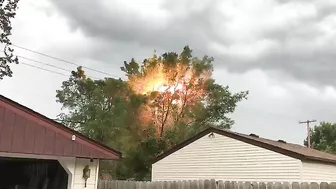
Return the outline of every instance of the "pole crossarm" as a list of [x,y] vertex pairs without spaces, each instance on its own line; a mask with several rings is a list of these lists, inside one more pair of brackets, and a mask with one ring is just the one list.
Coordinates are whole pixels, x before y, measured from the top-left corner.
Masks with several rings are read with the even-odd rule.
[[310,125],[309,124],[314,122],[318,122],[314,119],[312,120],[300,121],[299,124],[304,124],[305,123],[307,127],[307,138],[308,148],[312,147],[311,146],[310,137]]

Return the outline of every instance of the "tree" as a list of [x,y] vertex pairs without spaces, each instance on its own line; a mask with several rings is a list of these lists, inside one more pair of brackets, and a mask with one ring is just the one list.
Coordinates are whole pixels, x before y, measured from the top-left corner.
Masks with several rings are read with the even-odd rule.
[[234,122],[227,115],[235,110],[237,103],[246,98],[248,92],[231,93],[228,88],[215,83],[211,77],[213,69],[213,58],[206,56],[200,59],[192,56],[192,50],[186,46],[181,53],[169,52],[160,56],[154,55],[146,59],[142,63],[138,63],[133,59],[129,62],[125,62],[121,70],[127,75],[127,80],[108,78],[100,80],[93,80],[87,77],[81,67],[74,71],[69,79],[63,82],[61,89],[57,91],[57,100],[67,112],[59,115],[62,122],[68,126],[77,130],[94,139],[121,150],[125,157],[121,163],[117,165],[116,175],[118,179],[128,179],[145,180],[150,178],[150,168],[152,160],[159,154],[203,129],[211,126],[223,129],[229,129]]
[[[86,76],[84,70],[79,66],[76,71],[72,71],[70,78],[62,83],[61,89],[56,91],[57,102],[61,103],[66,113],[61,113],[58,117],[64,125],[76,130],[89,137],[97,141],[126,152],[136,144],[140,142],[139,133],[142,133],[141,128],[137,127],[137,111],[142,102],[143,98],[134,94],[126,82],[120,79],[108,78],[101,80],[92,80]],[[114,169],[117,165],[113,162],[102,162],[106,169]],[[131,175],[133,173],[123,173]],[[116,174],[112,172],[111,174]]]
[[126,139],[122,137],[132,137],[122,132],[132,133],[128,131],[138,129],[136,124],[137,120],[136,113],[141,103],[141,97],[133,94],[127,83],[121,79],[107,78],[103,80],[93,80],[87,77],[80,66],[77,71],[73,71],[69,80],[63,82],[61,89],[56,91],[57,102],[62,103],[63,107],[67,113],[63,113],[59,115],[61,122],[69,127],[78,131],[102,143],[122,148],[122,143],[120,142]]
[[[311,147],[318,150],[336,154],[336,123],[321,122],[318,126],[316,126],[312,129],[311,130]],[[308,146],[307,138],[304,142],[304,145],[307,146]]]
[[247,92],[242,92],[233,94],[225,87],[215,83],[215,80],[211,78],[213,70],[213,58],[206,56],[200,59],[196,57],[192,58],[192,51],[187,45],[180,54],[173,52],[166,53],[159,57],[155,54],[151,57],[144,60],[141,65],[133,59],[128,63],[126,61],[121,69],[126,75],[131,88],[138,94],[148,95],[149,99],[148,104],[143,111],[143,115],[150,115],[143,118],[145,123],[152,123],[156,126],[159,137],[162,137],[166,129],[179,125],[195,126],[208,125],[221,128],[229,128],[233,124],[232,120],[224,115],[235,111],[236,103],[247,97]]
[[18,64],[18,58],[13,54],[14,50],[14,49],[9,46],[12,45],[12,44],[9,38],[10,37],[12,28],[11,23],[11,19],[15,18],[17,7],[19,0],[0,0],[0,27],[1,31],[0,38],[0,42],[5,45],[3,50],[4,54],[3,56],[0,56],[0,80],[1,80],[6,76],[7,76],[11,77],[13,72],[11,70],[9,64],[14,63]]

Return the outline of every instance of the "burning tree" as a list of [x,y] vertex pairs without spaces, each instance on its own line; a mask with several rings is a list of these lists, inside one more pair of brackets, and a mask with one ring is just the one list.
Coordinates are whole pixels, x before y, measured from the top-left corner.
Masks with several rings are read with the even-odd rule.
[[181,53],[169,52],[157,57],[156,53],[139,64],[133,59],[129,62],[125,62],[121,69],[126,75],[128,79],[124,81],[120,79],[108,78],[101,80],[93,80],[87,77],[80,67],[72,73],[70,78],[62,83],[61,89],[57,91],[57,101],[61,103],[67,112],[60,115],[59,119],[65,124],[96,140],[121,150],[125,157],[117,169],[117,179],[124,179],[135,178],[140,181],[149,177],[151,160],[159,154],[203,129],[210,126],[229,129],[234,122],[227,115],[235,110],[237,103],[247,97],[247,92],[231,93],[228,88],[215,83],[212,77],[213,67],[213,58],[206,56],[200,58],[192,57],[192,50],[186,46]]
[[[140,113],[143,126],[144,125],[154,124],[158,134],[161,138],[166,130],[178,125],[183,125],[186,127],[193,126],[196,124],[209,126],[209,124],[216,127],[229,128],[233,122],[224,115],[233,111],[236,103],[246,97],[247,92],[243,92],[233,95],[225,88],[215,83],[212,77],[213,67],[212,63],[214,59],[205,55],[202,59],[192,57],[192,51],[187,45],[180,54],[174,52],[166,53],[161,56],[155,54],[151,57],[143,61],[140,66],[133,58],[129,63],[124,62],[124,67],[121,68],[127,75],[130,87],[138,94],[144,95],[148,97],[148,103],[142,106]],[[229,102],[232,106],[227,106]]]

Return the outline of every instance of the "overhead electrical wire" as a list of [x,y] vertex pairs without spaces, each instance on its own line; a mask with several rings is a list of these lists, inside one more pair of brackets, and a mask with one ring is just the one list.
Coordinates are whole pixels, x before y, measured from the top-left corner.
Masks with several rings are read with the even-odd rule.
[[69,61],[68,60],[64,60],[64,59],[49,55],[45,53],[39,52],[35,50],[34,50],[24,47],[18,45],[12,44],[12,46],[25,50],[31,52],[47,57],[55,60],[63,62],[69,64],[77,66],[80,66],[88,70],[89,70],[106,75],[110,76],[111,77],[117,77],[115,76],[114,76],[106,72],[101,71],[96,69],[85,66],[80,65]]
[[[17,57],[27,60],[31,61],[45,65],[55,68],[65,71],[71,72],[71,70],[64,68],[59,67],[54,65],[39,61],[29,58],[19,55],[16,55]],[[20,61],[19,63],[21,63]]]
[[[65,71],[69,73],[73,72],[72,71],[72,70],[64,68],[47,63],[36,60],[19,55],[16,55],[20,58],[34,62],[40,64],[55,68],[61,70]],[[69,75],[59,72],[48,69],[38,66],[30,64],[26,63],[28,62],[23,62],[19,60],[19,64],[23,64],[23,65],[31,67],[42,70],[50,72],[56,74],[65,76],[70,77],[70,73]],[[87,76],[96,79],[100,79],[98,78],[93,76],[87,75]]]
[[67,75],[63,73],[47,69],[42,67],[29,64],[25,62],[20,61],[19,64],[20,64],[31,67],[37,69],[38,69],[49,72],[60,75],[68,77],[70,77],[70,75]]

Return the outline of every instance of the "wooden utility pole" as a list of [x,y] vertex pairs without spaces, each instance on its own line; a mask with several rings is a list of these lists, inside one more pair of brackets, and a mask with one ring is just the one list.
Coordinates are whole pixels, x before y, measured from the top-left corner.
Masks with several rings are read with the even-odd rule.
[[305,123],[307,127],[307,138],[308,148],[312,147],[311,146],[310,137],[310,125],[309,124],[317,121],[315,119],[313,120],[300,121],[299,124],[301,124]]

